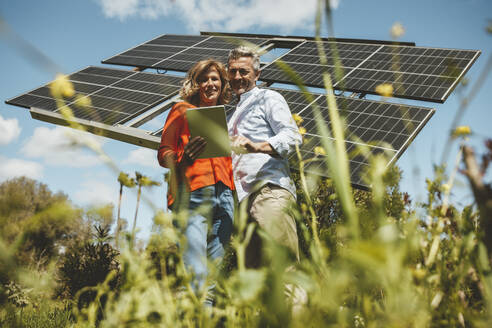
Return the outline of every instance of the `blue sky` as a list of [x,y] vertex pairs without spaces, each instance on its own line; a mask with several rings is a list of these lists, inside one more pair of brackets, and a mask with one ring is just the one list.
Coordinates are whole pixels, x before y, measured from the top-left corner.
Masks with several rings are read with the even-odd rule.
[[[1,0],[0,15],[8,25],[9,33],[4,28],[0,30],[0,101],[0,181],[19,175],[25,174],[47,184],[54,191],[65,191],[76,205],[87,206],[95,202],[117,202],[119,188],[115,173],[93,153],[83,149],[67,150],[65,130],[54,125],[31,119],[28,110],[7,105],[4,101],[53,80],[58,71],[68,74],[91,65],[100,65],[101,60],[165,33],[184,34],[198,34],[200,30],[232,32],[300,35],[313,36],[315,0],[247,1],[144,0],[38,1],[17,0],[13,1]],[[467,94],[492,52],[492,34],[487,34],[485,30],[492,16],[492,0],[417,0],[413,1],[385,0],[340,0],[334,5],[333,16],[335,37],[390,40],[389,30],[395,22],[400,22],[406,29],[401,41],[412,41],[421,46],[482,50],[482,54],[466,76],[472,82],[462,93]],[[442,150],[460,102],[459,90],[455,91],[444,104],[405,102],[436,108],[436,113],[398,162],[404,173],[402,189],[410,192],[414,200],[423,200],[426,177],[432,177],[432,167],[441,161]],[[153,153],[121,142],[96,138],[104,150],[123,171],[130,173],[138,171],[157,180],[161,179],[163,169],[158,167]],[[469,142],[479,150],[485,137],[492,137],[490,98],[492,82],[489,77],[469,107],[461,124],[470,125],[474,133]],[[13,34],[26,41],[46,56],[50,61],[43,61],[26,55],[13,41]],[[152,209],[144,205],[139,214],[140,237],[146,238],[151,228]],[[463,178],[459,177],[458,185],[453,191],[457,202],[467,202],[471,199]],[[122,209],[123,217],[132,220],[135,207],[135,196],[127,192]],[[157,207],[164,207],[165,186],[145,192]],[[450,166],[457,149],[455,144],[449,160]]]

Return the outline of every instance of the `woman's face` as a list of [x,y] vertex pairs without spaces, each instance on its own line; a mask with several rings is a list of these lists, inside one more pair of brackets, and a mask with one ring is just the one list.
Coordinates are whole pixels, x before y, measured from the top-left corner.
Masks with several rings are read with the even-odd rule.
[[222,85],[219,73],[213,65],[208,71],[204,73],[199,77],[197,81],[199,85],[200,107],[207,106],[215,106],[218,100],[221,93],[221,89]]

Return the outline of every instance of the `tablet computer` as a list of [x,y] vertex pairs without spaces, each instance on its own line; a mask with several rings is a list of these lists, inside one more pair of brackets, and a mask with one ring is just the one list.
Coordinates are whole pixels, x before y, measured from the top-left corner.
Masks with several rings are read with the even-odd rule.
[[208,142],[204,150],[197,158],[202,159],[202,158],[225,157],[231,156],[231,150],[226,120],[225,110],[223,105],[218,106],[204,107],[191,108],[186,111],[186,117],[188,122],[191,138],[201,136]]

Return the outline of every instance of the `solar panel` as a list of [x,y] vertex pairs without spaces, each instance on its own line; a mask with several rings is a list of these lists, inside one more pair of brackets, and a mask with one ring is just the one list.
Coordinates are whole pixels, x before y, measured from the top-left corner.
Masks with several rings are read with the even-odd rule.
[[[71,108],[75,117],[83,119],[111,125],[124,123],[161,103],[178,92],[181,86],[183,78],[167,75],[162,75],[96,67],[91,66],[68,76],[73,85],[76,95],[72,97],[65,99],[65,104]],[[7,101],[8,104],[29,108],[34,107],[60,114],[55,98],[50,93],[50,83],[46,85]],[[83,97],[90,97],[91,106],[87,107],[77,106],[76,96]]]
[[[304,41],[280,58],[292,67],[301,77],[306,85],[316,87],[324,87],[322,72],[326,71],[332,75],[334,88],[339,90],[375,94],[377,86],[384,83],[389,83],[393,85],[393,97],[422,100],[436,102],[444,102],[462,77],[480,54],[480,51],[468,50],[443,49],[397,45],[332,42],[322,42],[327,58],[327,65],[321,65],[319,58],[316,41]],[[260,76],[260,80],[270,82],[292,83],[289,77],[276,65],[272,63],[263,69]],[[340,74],[336,72],[335,57],[339,58]]]
[[197,62],[204,59],[213,58],[222,62],[226,62],[229,51],[234,48],[239,44],[246,42],[260,46],[267,40],[263,38],[249,37],[245,37],[201,36],[173,35],[164,35],[103,61],[106,64],[113,64],[133,66],[145,68],[155,68],[169,70],[182,71],[186,72]]
[[[393,164],[401,155],[416,135],[434,113],[433,109],[423,107],[405,106],[359,99],[337,97],[337,102],[341,108],[341,113],[346,121],[346,129],[345,134],[347,151],[350,159],[349,164],[352,184],[361,187],[368,187],[362,178],[362,174],[369,164],[363,155],[351,156],[360,144],[368,147],[372,155],[384,152],[391,154],[389,164]],[[304,124],[307,130],[306,137],[310,141],[301,147],[301,153],[304,158],[314,157],[314,147],[321,146],[321,137],[316,132],[313,111],[308,108],[299,114],[304,120]],[[318,173],[327,172],[325,159],[311,163],[305,171]],[[321,119],[330,126],[326,101],[321,97],[315,101],[321,106]]]
[[[311,92],[312,99],[308,101],[301,91],[267,87],[268,83],[291,83],[290,79],[274,62],[280,60],[290,65],[300,76],[307,86],[323,87],[322,72],[331,73],[334,89],[376,95],[376,86],[385,83],[392,84],[394,97],[437,102],[444,102],[457,84],[481,53],[480,51],[417,47],[412,43],[394,43],[386,41],[324,38],[320,44],[308,37],[244,34],[217,35],[209,32],[201,35],[163,35],[103,61],[103,63],[178,71],[188,71],[197,61],[210,58],[226,62],[229,51],[245,41],[266,49],[283,48],[290,49],[271,63],[263,67],[260,77],[262,87],[274,90],[282,94],[289,105],[292,113],[300,116],[306,132],[300,149],[302,157],[311,159],[305,168],[309,172],[329,177],[325,155],[315,154],[315,148],[323,145],[323,137],[317,132],[316,123],[318,119],[331,126],[325,95]],[[160,131],[151,133],[135,128],[160,114],[168,106],[156,106],[177,94],[183,82],[183,77],[90,66],[69,76],[77,95],[64,100],[81,123],[94,133],[103,128],[107,137],[153,149],[158,148]],[[397,160],[434,113],[435,109],[336,96],[339,112],[345,123],[345,143],[349,156],[351,183],[358,188],[368,188],[362,174],[369,165],[366,157],[355,151],[362,145],[372,154],[384,152],[390,156],[389,166]],[[35,118],[62,125],[66,123],[50,91],[50,83],[12,99],[6,103],[31,109],[31,115]],[[76,106],[79,97],[91,99],[89,108]],[[326,63],[321,64],[318,54],[318,45],[322,46],[327,56]],[[237,99],[233,99],[226,107],[227,118],[234,112]],[[315,102],[321,110],[317,115],[312,110]],[[295,153],[291,159],[298,158]],[[127,124],[124,128],[118,124]]]

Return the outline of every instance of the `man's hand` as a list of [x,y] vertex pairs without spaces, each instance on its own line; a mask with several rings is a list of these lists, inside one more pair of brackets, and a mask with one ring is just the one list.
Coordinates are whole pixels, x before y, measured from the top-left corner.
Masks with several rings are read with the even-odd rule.
[[233,136],[235,137],[231,137],[231,149],[237,154],[242,154],[250,152],[255,152],[256,146],[255,148],[255,143],[252,142],[252,141],[245,137],[241,136]]
[[252,153],[256,153],[277,154],[268,142],[256,142],[258,143],[253,142],[249,139],[243,136],[235,136],[231,138],[231,149],[237,154]]
[[191,165],[204,150],[207,144],[206,140],[203,137],[197,136],[193,138],[185,145],[184,149],[183,160],[186,164]]

